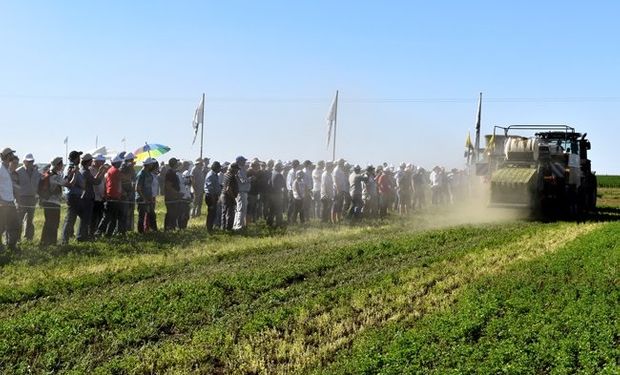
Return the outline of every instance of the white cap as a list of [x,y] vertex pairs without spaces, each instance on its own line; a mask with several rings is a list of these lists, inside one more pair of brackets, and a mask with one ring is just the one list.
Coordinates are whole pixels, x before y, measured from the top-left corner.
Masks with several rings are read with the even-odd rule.
[[33,161],[35,160],[32,153],[27,153],[29,154],[26,154],[23,160],[26,161]]
[[94,157],[94,160],[97,161],[105,161],[106,159],[104,155],[100,154],[96,154]]
[[125,161],[130,160],[136,159],[135,158],[135,157],[133,153],[130,152],[126,154],[124,158]]
[[157,160],[153,158],[149,157],[143,161],[143,164],[144,166],[152,164],[157,164]]
[[120,163],[124,160],[119,156],[118,155],[116,156],[112,159],[112,164]]

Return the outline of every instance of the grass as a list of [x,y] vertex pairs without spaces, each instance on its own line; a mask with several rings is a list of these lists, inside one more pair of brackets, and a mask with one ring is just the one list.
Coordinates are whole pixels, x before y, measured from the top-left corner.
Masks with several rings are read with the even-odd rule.
[[415,327],[405,329],[393,324],[381,330],[377,330],[358,340],[347,356],[341,355],[340,361],[332,365],[331,373],[376,373],[389,374],[418,373],[422,374],[465,373],[496,374],[500,373],[617,374],[619,370],[620,348],[620,308],[620,287],[618,277],[620,265],[620,245],[617,240],[620,229],[620,223],[613,223],[596,229],[569,243],[560,250],[527,262],[511,265],[504,273],[487,275],[468,286],[450,309],[425,316]]
[[[476,224],[470,211],[457,215],[442,209],[418,213],[411,218],[332,227],[316,225],[273,232],[259,224],[242,235],[208,234],[201,228],[203,219],[193,221],[191,228],[183,233],[149,233],[145,237],[133,234],[124,239],[41,249],[27,243],[19,254],[5,255],[0,271],[0,373],[310,373],[365,373],[576,372],[592,373],[617,370],[618,354],[618,222],[544,223],[513,221]],[[615,210],[605,220],[617,220]],[[494,221],[482,213],[483,221]]]

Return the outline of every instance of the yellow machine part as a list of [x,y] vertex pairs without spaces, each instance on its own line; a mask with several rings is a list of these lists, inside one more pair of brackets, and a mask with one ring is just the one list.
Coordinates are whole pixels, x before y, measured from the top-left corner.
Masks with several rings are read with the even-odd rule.
[[534,190],[537,173],[537,169],[530,167],[507,167],[496,170],[491,177],[491,195],[490,202],[491,206],[500,207],[531,207],[533,202],[532,193]]

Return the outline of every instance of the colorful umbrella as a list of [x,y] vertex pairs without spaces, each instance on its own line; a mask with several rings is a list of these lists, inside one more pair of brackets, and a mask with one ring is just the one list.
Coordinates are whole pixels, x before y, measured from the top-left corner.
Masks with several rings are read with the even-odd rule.
[[145,160],[149,157],[156,158],[170,151],[170,147],[159,144],[146,144],[141,147],[134,152],[135,157],[138,162]]

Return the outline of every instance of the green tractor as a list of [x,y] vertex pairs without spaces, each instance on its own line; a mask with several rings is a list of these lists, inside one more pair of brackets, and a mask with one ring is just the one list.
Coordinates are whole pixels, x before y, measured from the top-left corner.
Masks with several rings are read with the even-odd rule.
[[[508,207],[529,209],[535,216],[547,218],[578,218],[596,210],[597,182],[587,155],[591,145],[585,134],[577,133],[574,128],[564,125],[512,125],[504,127],[495,125],[493,134],[486,137],[487,145],[482,162],[476,164],[477,175],[485,176],[490,183],[490,207]],[[534,136],[523,136],[512,133],[534,133]]]

